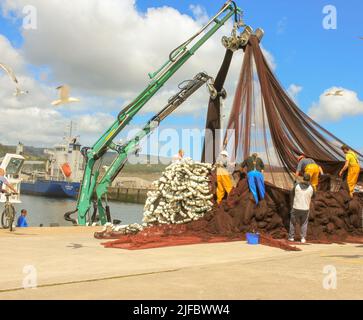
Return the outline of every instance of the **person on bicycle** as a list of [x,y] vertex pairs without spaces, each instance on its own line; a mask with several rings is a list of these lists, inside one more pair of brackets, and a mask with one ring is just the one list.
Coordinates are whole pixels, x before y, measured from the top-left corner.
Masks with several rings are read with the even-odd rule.
[[4,193],[7,191],[3,190],[3,185],[5,184],[13,193],[17,194],[17,190],[9,183],[5,176],[5,170],[2,168],[0,168],[0,192]]

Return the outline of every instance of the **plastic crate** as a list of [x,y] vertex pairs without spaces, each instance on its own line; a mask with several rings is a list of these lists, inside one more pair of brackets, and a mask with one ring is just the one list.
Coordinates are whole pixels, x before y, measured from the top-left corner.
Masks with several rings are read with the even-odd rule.
[[246,233],[246,239],[248,244],[253,245],[258,245],[260,242],[260,236],[259,234],[251,233]]

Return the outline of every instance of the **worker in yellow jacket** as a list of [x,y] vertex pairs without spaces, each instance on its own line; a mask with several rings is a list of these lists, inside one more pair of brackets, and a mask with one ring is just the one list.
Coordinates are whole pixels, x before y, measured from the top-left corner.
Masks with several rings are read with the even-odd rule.
[[341,150],[345,153],[346,157],[346,161],[344,166],[340,172],[338,176],[342,176],[345,171],[348,170],[347,181],[348,186],[351,198],[353,195],[354,189],[358,180],[360,172],[360,166],[358,157],[356,153],[350,149],[347,145],[343,145]]
[[230,174],[227,168],[229,164],[227,151],[222,151],[216,162],[217,186],[216,194],[217,196],[217,202],[219,205],[222,201],[227,192],[227,196],[231,191],[233,187],[232,179]]
[[303,176],[304,174],[308,174],[311,178],[310,182],[314,189],[314,191],[316,191],[319,183],[319,175],[324,173],[323,172],[322,168],[313,160],[314,159],[308,158],[304,155],[302,155],[298,157],[298,164],[296,172],[296,176]]

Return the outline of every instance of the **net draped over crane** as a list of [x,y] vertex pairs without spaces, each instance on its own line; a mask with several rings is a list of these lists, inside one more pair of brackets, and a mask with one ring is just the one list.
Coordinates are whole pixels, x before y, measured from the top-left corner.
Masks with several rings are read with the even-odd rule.
[[[265,180],[276,186],[286,189],[292,187],[293,174],[296,170],[298,162],[297,158],[302,154],[315,160],[323,169],[326,174],[337,176],[344,164],[345,156],[340,147],[345,143],[329,132],[300,110],[294,101],[285,91],[273,73],[261,49],[258,38],[252,35],[244,49],[243,62],[224,139],[224,146],[232,156],[232,160],[239,162],[255,152],[262,158],[266,165]],[[216,130],[218,125],[212,128],[208,126],[210,122],[209,115],[219,113],[214,110],[218,104],[210,102],[207,118],[207,128]],[[356,151],[361,163],[363,159],[363,155]]]

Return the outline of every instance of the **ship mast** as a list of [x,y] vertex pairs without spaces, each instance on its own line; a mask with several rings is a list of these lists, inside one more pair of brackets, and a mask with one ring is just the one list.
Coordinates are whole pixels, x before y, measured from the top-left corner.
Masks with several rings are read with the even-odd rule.
[[73,122],[71,119],[70,124],[70,132],[69,137],[72,138],[73,128]]

